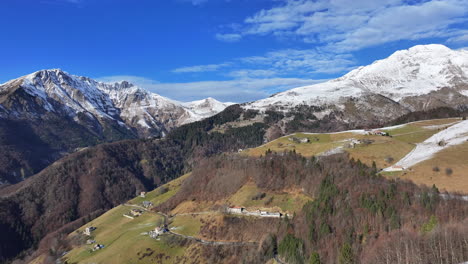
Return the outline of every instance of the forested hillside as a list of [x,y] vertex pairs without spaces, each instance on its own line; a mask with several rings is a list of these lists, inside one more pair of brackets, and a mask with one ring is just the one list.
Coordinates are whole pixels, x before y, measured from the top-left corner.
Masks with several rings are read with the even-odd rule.
[[4,261],[33,246],[37,246],[40,240],[48,234],[74,221],[98,214],[135,196],[138,191],[151,190],[189,171],[195,162],[201,158],[219,153],[258,145],[263,142],[264,126],[259,124],[238,128],[229,129],[222,133],[217,132],[207,133],[216,125],[233,120],[240,115],[241,109],[237,106],[233,106],[231,111],[226,111],[214,117],[176,129],[164,139],[130,140],[99,145],[70,155],[56,162],[38,174],[18,184],[9,186],[0,190],[0,231],[10,235],[0,240],[0,260]]
[[[241,156],[220,156],[203,161],[184,182],[179,193],[155,209],[168,212],[187,201],[202,204],[208,202],[214,203],[232,195],[248,182],[252,180],[261,192],[288,192],[299,189],[305,194],[314,198],[298,212],[282,220],[279,226],[271,225],[269,229],[263,230],[276,238],[277,244],[271,245],[287,263],[460,263],[468,259],[468,246],[466,245],[468,208],[468,203],[458,196],[441,195],[436,187],[419,187],[409,181],[395,180],[388,180],[377,174],[375,168],[365,166],[359,161],[350,160],[344,155],[337,155],[318,159],[314,158],[305,158],[293,152],[286,153],[268,153],[264,156],[256,158]],[[235,230],[242,234],[256,233],[254,225],[236,229],[236,220],[222,230]],[[229,236],[230,231],[225,234],[217,233],[221,237]]]

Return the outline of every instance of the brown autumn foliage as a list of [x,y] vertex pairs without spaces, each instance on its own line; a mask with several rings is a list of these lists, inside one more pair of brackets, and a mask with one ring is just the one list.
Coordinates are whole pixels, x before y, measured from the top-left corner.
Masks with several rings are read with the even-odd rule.
[[[435,187],[420,187],[408,181],[388,180],[376,174],[375,170],[364,165],[358,161],[350,160],[344,155],[307,159],[294,152],[277,154],[271,153],[259,158],[246,157],[238,155],[223,155],[204,160],[193,171],[192,176],[185,181],[179,193],[160,206],[157,210],[169,210],[186,200],[214,201],[230,196],[249,180],[254,181],[262,191],[278,191],[301,187],[305,194],[314,197],[314,201],[308,203],[291,219],[276,220],[277,224],[268,224],[271,228],[261,228],[262,222],[225,218],[221,225],[217,226],[207,224],[201,228],[204,235],[230,238],[234,235],[231,230],[236,230],[240,238],[247,239],[250,232],[257,234],[256,229],[261,233],[273,232],[278,238],[278,246],[283,249],[284,258],[291,263],[305,263],[314,252],[319,253],[322,263],[459,263],[461,259],[468,260],[468,244],[466,244],[466,221],[468,214],[468,203],[457,196],[443,198]],[[305,248],[288,259],[288,247],[285,243],[299,241]],[[430,248],[442,251],[437,258],[432,255]],[[401,257],[405,250],[411,250],[413,257]],[[294,239],[283,240],[287,234],[293,235]],[[435,241],[441,241],[441,245],[434,245]]]
[[204,222],[200,230],[200,235],[210,240],[231,241],[258,241],[259,238],[265,236],[265,234],[276,233],[280,225],[281,221],[276,218],[245,218],[227,215],[223,217],[221,222],[216,221],[214,222]]
[[[148,140],[135,144],[131,141],[107,144],[73,154],[44,170],[40,173],[19,184],[1,190],[0,207],[0,231],[8,236],[0,236],[0,261],[7,257],[15,255],[23,250],[35,245],[48,234],[57,230],[76,220],[83,219],[87,221],[98,212],[102,212],[115,206],[135,196],[138,191],[151,189],[160,184],[168,181],[181,174],[183,160],[179,155],[176,147],[159,143],[155,144]],[[179,164],[179,167],[169,167],[164,163]]]
[[[280,190],[288,186],[296,186],[304,189],[305,193],[316,197],[321,181],[328,175],[340,178],[350,176],[359,185],[362,179],[356,178],[356,174],[368,175],[370,170],[359,165],[343,162],[348,158],[338,157],[327,158],[322,162],[305,161],[306,166],[290,157],[286,157],[282,160],[266,156],[263,160],[234,161],[239,167],[231,167],[236,172],[229,172],[230,177],[218,180],[213,172],[203,177],[203,165],[211,161],[199,161],[205,157],[216,155],[221,152],[231,152],[241,148],[255,146],[262,143],[266,126],[262,124],[228,130],[224,133],[209,132],[213,127],[237,120],[243,110],[238,106],[233,106],[217,116],[176,129],[168,135],[166,140],[155,142],[148,140],[126,141],[94,147],[71,155],[50,166],[29,180],[0,190],[0,261],[5,261],[14,257],[24,250],[37,246],[43,237],[74,221],[82,219],[86,221],[95,213],[131,198],[140,189],[151,189],[180,175],[194,166],[200,171],[197,179],[208,182],[209,193],[203,188],[199,188],[196,180],[193,181],[195,187],[185,186],[186,195],[177,197],[165,205],[166,209],[177,204],[177,200],[192,196],[196,199],[215,199],[235,190],[249,176],[263,189]],[[307,232],[310,227],[305,224],[301,226],[300,215],[285,228],[280,228],[292,234],[295,229]],[[416,119],[447,115],[441,110],[415,115],[397,121],[401,122]],[[327,121],[313,130],[325,131],[348,128]],[[421,190],[406,183],[397,185],[406,185],[413,201]],[[324,256],[331,252],[335,255],[341,245],[335,243],[327,250],[318,249]],[[405,214],[411,216],[418,213],[420,209],[408,212],[397,212],[400,218]],[[329,225],[333,235],[337,227]],[[34,150],[35,157],[44,150]],[[4,162],[12,161],[6,156],[2,156]],[[40,250],[45,249],[48,245],[41,243]],[[261,161],[271,167],[255,164]],[[353,250],[361,251],[353,242]],[[209,163],[206,172],[214,169]],[[376,180],[380,184],[387,185],[386,181]],[[307,255],[314,248],[307,246]],[[429,216],[426,212],[419,219]],[[460,216],[464,216],[464,210],[460,210]],[[303,233],[305,244],[309,243]],[[447,116],[459,114],[455,111]],[[284,235],[285,231],[280,231],[279,236]],[[11,139],[4,138],[8,144]],[[337,207],[336,212],[344,208]],[[237,183],[229,186],[228,182]],[[305,160],[301,156],[298,160]]]

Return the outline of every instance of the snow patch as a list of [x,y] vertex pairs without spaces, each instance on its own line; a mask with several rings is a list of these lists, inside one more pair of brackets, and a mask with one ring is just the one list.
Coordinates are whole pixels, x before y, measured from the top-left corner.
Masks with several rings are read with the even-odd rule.
[[[449,147],[454,146],[467,142],[468,138],[468,120],[464,120],[440,132],[435,134],[423,142],[416,145],[414,149],[403,158],[393,166],[400,166],[406,169],[431,158],[437,153],[444,149]],[[390,171],[391,167],[384,169],[384,171]]]

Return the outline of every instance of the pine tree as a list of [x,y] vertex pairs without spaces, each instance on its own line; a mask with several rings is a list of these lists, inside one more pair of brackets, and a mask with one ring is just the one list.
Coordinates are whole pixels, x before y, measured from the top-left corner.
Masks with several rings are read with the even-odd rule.
[[354,258],[352,248],[350,244],[349,243],[345,243],[342,247],[340,251],[339,262],[341,264],[350,264],[354,263]]
[[309,262],[309,264],[320,264],[323,262],[321,262],[319,254],[317,252],[313,252],[311,255]]

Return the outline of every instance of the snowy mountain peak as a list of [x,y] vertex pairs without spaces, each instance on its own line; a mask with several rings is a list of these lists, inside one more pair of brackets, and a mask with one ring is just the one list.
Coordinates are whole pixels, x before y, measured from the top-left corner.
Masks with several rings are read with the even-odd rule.
[[[50,69],[48,70],[41,70],[0,85],[0,91],[7,90],[11,92],[4,93],[6,98],[16,90],[21,90],[29,94],[29,98],[25,102],[32,99],[31,103],[43,109],[39,112],[53,112],[57,114],[63,114],[76,120],[81,112],[98,122],[105,119],[136,130],[142,136],[160,135],[177,126],[202,119],[218,113],[228,106],[209,97],[204,101],[195,102],[188,107],[183,103],[178,102],[151,92],[126,81],[111,83],[99,82],[90,78],[72,75],[59,69]],[[23,103],[16,103],[16,106],[4,106],[0,100],[0,109],[7,115],[19,117],[24,116],[37,116],[36,111],[31,111],[29,107],[20,106]]]
[[228,103],[230,102],[224,103],[219,101],[211,97],[209,97],[204,99],[185,103],[183,105],[190,110],[197,116],[208,117],[218,113],[222,111],[227,107],[234,104],[235,103]]
[[[299,105],[319,105],[336,104],[344,98],[359,98],[366,94],[375,94],[382,95],[398,102],[407,97],[423,95],[447,87],[456,88],[462,95],[468,95],[466,87],[468,83],[468,50],[452,50],[442,45],[432,44],[430,45],[419,45],[406,50],[397,51],[387,58],[376,61],[368,66],[360,67],[339,78],[324,83],[292,89],[262,100],[247,104],[246,108],[264,109],[269,107],[290,108]],[[466,88],[459,88],[464,84]]]
[[417,45],[409,48],[407,51],[416,53],[425,52],[439,52],[443,51],[444,52],[448,52],[452,51],[452,50],[444,45],[440,44],[429,44],[425,45]]

